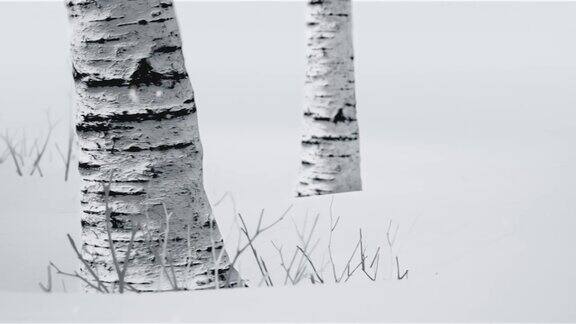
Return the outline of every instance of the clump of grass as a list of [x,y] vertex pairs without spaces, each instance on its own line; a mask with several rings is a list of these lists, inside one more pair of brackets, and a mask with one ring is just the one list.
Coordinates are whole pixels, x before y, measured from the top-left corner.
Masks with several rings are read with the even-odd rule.
[[[263,225],[265,212],[261,210],[255,231],[250,231],[247,222],[240,212],[236,215],[239,221],[238,228],[240,234],[236,249],[229,261],[229,267],[233,268],[246,252],[251,252],[251,259],[257,266],[260,276],[259,286],[264,285],[272,288],[275,284],[290,285],[298,285],[304,282],[313,284],[342,283],[348,281],[357,274],[371,281],[378,280],[381,246],[376,246],[371,255],[365,241],[362,228],[358,228],[358,236],[349,255],[345,260],[342,267],[338,270],[337,261],[333,253],[333,237],[340,222],[340,217],[335,219],[333,215],[333,197],[329,209],[330,221],[328,231],[328,241],[326,253],[321,256],[328,261],[316,262],[313,257],[321,239],[315,238],[320,214],[316,214],[309,229],[307,216],[301,229],[294,221],[295,231],[299,241],[295,246],[289,259],[285,258],[283,246],[271,241],[278,256],[278,262],[284,274],[273,274],[284,279],[275,281],[268,265],[255,242],[263,234],[284,220],[293,206],[288,207],[282,214],[267,225]],[[150,232],[143,226],[137,225],[133,227],[130,240],[122,267],[112,238],[110,209],[107,203],[111,184],[104,184],[105,202],[106,232],[114,268],[117,279],[112,285],[102,281],[90,264],[82,256],[71,236],[67,235],[71,247],[87,272],[88,277],[75,272],[64,272],[51,262],[47,268],[48,281],[46,285],[40,283],[40,287],[47,292],[52,291],[52,270],[56,270],[56,274],[82,281],[86,286],[99,293],[123,293],[127,291],[138,292],[136,288],[126,282],[126,275],[129,271],[131,255],[136,231]],[[148,236],[145,240],[149,244],[149,248],[159,266],[162,276],[167,279],[173,291],[186,290],[185,285],[180,283],[175,273],[171,255],[167,247],[170,228],[169,222],[172,215],[163,203],[166,225],[158,249],[151,246],[152,238]],[[220,282],[218,266],[226,254],[224,248],[217,254],[216,243],[211,231],[211,239],[214,267],[213,275],[214,289],[247,286],[247,281],[233,282],[229,275],[224,282]],[[396,271],[394,278],[398,280],[407,279],[408,270],[401,270],[398,254],[394,251],[398,234],[399,226],[390,221],[386,235],[391,261],[395,261]],[[188,271],[192,261],[192,243],[188,234],[188,261],[186,265]],[[227,194],[234,204],[233,197],[228,193],[214,205],[220,204]],[[216,230],[211,214],[210,222],[212,231]],[[326,267],[330,269],[330,275],[324,275]],[[187,231],[190,235],[190,226]]]
[[[32,140],[30,147],[27,136],[23,131],[21,136],[17,141],[6,132],[0,136],[5,147],[0,156],[0,164],[4,163],[10,156],[14,164],[16,174],[21,177],[26,175],[31,176],[37,174],[42,178],[44,174],[41,164],[46,155],[52,155],[50,142],[52,141],[52,136],[59,122],[52,122],[48,114],[47,119],[48,128],[45,136]],[[74,131],[71,123],[69,127],[67,144],[65,153],[60,147],[57,142],[53,145],[61,159],[64,167],[64,180],[67,181],[69,177],[70,167],[74,158]],[[26,165],[31,165],[29,172],[24,170]]]
[[121,294],[128,290],[134,292],[139,292],[133,286],[125,281],[126,276],[130,263],[130,258],[134,244],[135,234],[142,227],[138,224],[132,228],[129,242],[122,266],[121,266],[117,255],[117,251],[112,238],[111,221],[111,210],[108,204],[110,189],[110,183],[104,184],[105,202],[105,218],[107,238],[118,283],[108,284],[102,280],[92,266],[82,255],[71,235],[67,234],[68,241],[75,254],[76,258],[82,263],[84,269],[88,272],[89,276],[87,277],[81,274],[77,271],[71,272],[61,271],[53,262],[49,262],[47,270],[48,281],[46,285],[39,283],[42,290],[48,292],[52,292],[52,280],[51,269],[55,270],[57,274],[79,280],[83,282],[88,287],[99,293],[113,293],[117,292]]
[[9,136],[8,134],[5,134],[1,136],[3,140],[7,147],[7,150],[12,158],[13,161],[16,169],[16,173],[20,176],[24,176],[23,175],[20,158],[20,154],[16,152],[16,147],[12,140]]

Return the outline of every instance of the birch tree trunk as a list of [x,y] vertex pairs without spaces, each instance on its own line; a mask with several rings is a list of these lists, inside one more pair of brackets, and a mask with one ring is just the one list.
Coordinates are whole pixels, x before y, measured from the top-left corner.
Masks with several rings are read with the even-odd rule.
[[[194,95],[185,67],[179,30],[171,0],[72,0],[66,3],[73,32],[71,47],[77,106],[76,128],[80,144],[79,169],[82,180],[81,194],[83,254],[97,271],[103,281],[111,283],[117,280],[106,231],[105,204],[107,199],[110,210],[112,238],[120,261],[124,260],[132,227],[140,225],[125,281],[142,291],[160,291],[174,288],[167,279],[173,268],[179,288],[198,289],[214,287],[216,279],[222,285],[229,276],[235,276],[235,270],[231,268],[226,254],[216,262],[214,257],[223,252],[223,241],[215,222],[211,217],[211,210],[203,187],[202,148],[199,136]],[[105,197],[102,185],[111,181],[109,196]],[[163,262],[169,270],[168,275],[161,271]],[[160,250],[161,261],[151,252]]]
[[308,196],[361,190],[358,122],[357,124],[354,76],[354,60],[351,25],[351,0],[308,0],[306,21],[307,33],[307,60],[305,86],[304,115],[304,128],[301,142],[302,150],[302,157],[296,196]]

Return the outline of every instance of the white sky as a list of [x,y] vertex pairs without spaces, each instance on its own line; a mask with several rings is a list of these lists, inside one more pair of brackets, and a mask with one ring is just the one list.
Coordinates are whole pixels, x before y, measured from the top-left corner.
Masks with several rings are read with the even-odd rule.
[[[359,2],[353,7],[358,100],[364,192],[336,196],[335,209],[342,219],[335,253],[346,254],[361,225],[371,243],[382,242],[389,218],[401,224],[401,259],[411,270],[408,297],[436,290],[438,301],[459,300],[476,308],[472,320],[525,319],[525,313],[538,312],[542,319],[576,319],[573,298],[576,276],[575,270],[576,187],[576,42],[576,3],[393,3]],[[200,129],[205,151],[205,179],[212,202],[228,190],[234,193],[238,207],[252,224],[263,207],[272,218],[294,202],[294,220],[302,222],[306,211],[323,213],[321,228],[325,229],[327,198],[292,200],[299,151],[298,134],[301,115],[304,51],[302,3],[224,3],[211,1],[176,5],[182,32],[186,62],[197,98]],[[44,110],[48,108],[66,123],[70,82],[66,14],[61,3],[46,4],[16,3],[0,5],[0,36],[9,47],[0,52],[0,129],[27,130],[41,136],[45,126]],[[7,161],[0,165],[0,258],[15,265],[1,268],[0,290],[37,291],[37,282],[45,277],[44,268],[49,259],[69,268],[75,264],[63,235],[79,231],[77,182],[63,183],[58,159],[53,157],[53,170],[45,162],[46,178],[18,178]],[[263,256],[274,261],[269,241],[286,242],[287,249],[294,234],[290,220],[262,240]],[[224,232],[232,225],[229,204],[215,211]],[[444,319],[468,319],[465,306],[446,310]],[[426,300],[419,299],[423,305],[408,303],[396,312],[426,309]],[[387,291],[374,289],[373,301]]]

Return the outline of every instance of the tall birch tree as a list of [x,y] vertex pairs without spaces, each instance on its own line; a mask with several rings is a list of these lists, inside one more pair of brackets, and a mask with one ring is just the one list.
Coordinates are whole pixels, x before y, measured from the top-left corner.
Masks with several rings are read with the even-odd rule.
[[297,196],[309,196],[361,190],[359,136],[356,107],[354,71],[354,57],[352,41],[351,0],[308,0],[306,8],[307,52],[305,86],[303,135],[301,141],[302,151]]
[[[216,282],[224,284],[227,278],[236,274],[224,252],[221,258],[216,257],[223,251],[223,241],[212,214],[203,186],[202,151],[198,128],[194,93],[185,67],[179,29],[171,0],[71,0],[66,3],[72,28],[71,51],[76,92],[77,117],[76,128],[80,145],[79,168],[81,176],[81,213],[83,253],[103,281],[111,283],[117,280],[107,236],[106,207],[110,210],[111,237],[120,261],[124,259],[130,238],[132,228],[139,225],[125,282],[142,291],[160,291],[174,288],[168,274],[174,272],[179,288],[198,289],[214,287]],[[102,187],[109,181],[110,187],[108,195]],[[155,248],[160,254],[151,253]],[[165,266],[169,271],[161,271]]]

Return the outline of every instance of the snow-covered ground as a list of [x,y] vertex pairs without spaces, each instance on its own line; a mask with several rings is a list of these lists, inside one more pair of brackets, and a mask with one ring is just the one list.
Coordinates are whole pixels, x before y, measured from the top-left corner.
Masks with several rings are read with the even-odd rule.
[[[576,320],[575,184],[576,142],[576,47],[571,40],[576,32],[576,3],[392,3],[358,2],[353,9],[364,192],[335,195],[334,214],[342,217],[333,243],[340,266],[355,244],[358,228],[362,227],[371,248],[386,247],[386,232],[390,220],[400,225],[397,250],[402,266],[410,270],[407,281],[382,280],[372,285],[360,279],[346,286],[258,289],[147,296],[84,296],[71,293],[52,295],[40,294],[37,282],[45,279],[45,265],[51,260],[68,270],[77,266],[64,235],[79,232],[77,176],[63,182],[63,167],[54,149],[42,164],[44,177],[17,176],[9,159],[0,165],[0,319],[5,320],[235,320],[511,320]],[[274,268],[275,278],[282,279],[271,240],[293,250],[296,236],[291,219],[302,225],[305,215],[321,213],[318,236],[322,240],[316,257],[320,259],[326,245],[329,197],[293,199],[298,159],[304,61],[303,8],[299,2],[177,3],[188,67],[197,97],[201,133],[205,151],[206,187],[213,203],[226,192],[232,192],[238,209],[254,227],[261,207],[270,221],[293,203],[289,217],[257,242],[263,256]],[[0,11],[9,13],[0,22],[4,46],[0,54],[0,129],[16,136],[25,129],[30,140],[46,133],[45,110],[49,108],[53,120],[60,119],[52,145],[65,146],[70,90],[66,18],[63,3],[0,3]],[[230,200],[216,207],[216,217],[234,250],[234,219]],[[257,283],[258,273],[248,256],[241,264],[242,274]],[[381,280],[390,278],[390,255],[383,254]],[[101,312],[115,305],[116,312]]]

